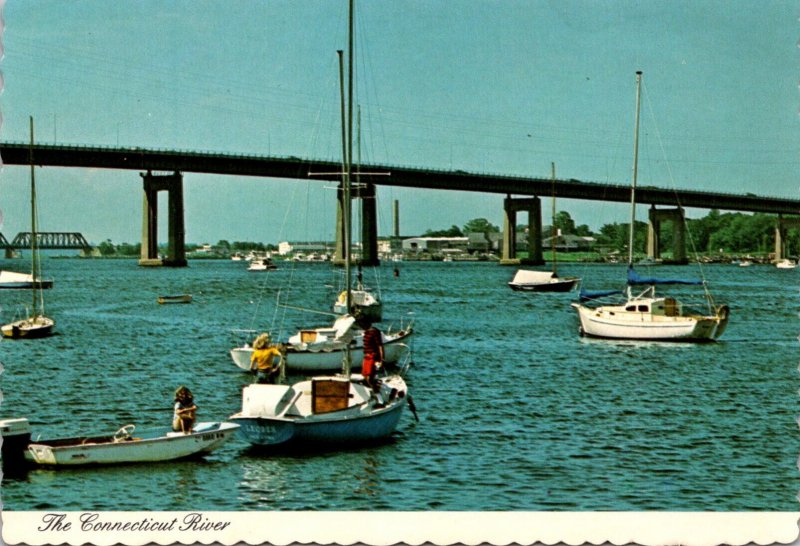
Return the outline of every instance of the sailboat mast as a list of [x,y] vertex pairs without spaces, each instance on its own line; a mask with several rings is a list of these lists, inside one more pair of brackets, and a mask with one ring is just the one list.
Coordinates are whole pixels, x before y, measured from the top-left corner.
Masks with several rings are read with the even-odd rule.
[[38,278],[38,259],[36,213],[35,167],[33,154],[34,138],[34,124],[33,117],[29,116],[30,134],[30,140],[29,157],[31,173],[31,267],[33,280],[32,295],[32,317],[36,317],[38,312],[37,304],[38,290],[37,286]]
[[551,249],[553,265],[552,271],[554,276],[557,276],[556,241],[557,231],[555,223],[556,213],[555,181],[556,172],[555,169],[555,163],[551,161],[552,185],[552,205],[551,238]]
[[633,263],[634,236],[635,214],[635,194],[637,182],[638,170],[639,136],[640,100],[642,71],[636,71],[636,107],[635,118],[634,149],[633,174],[631,192],[631,220],[629,230],[629,251],[628,264],[630,267]]
[[351,249],[352,217],[351,206],[352,149],[353,101],[353,60],[354,38],[353,26],[354,14],[354,0],[349,0],[348,31],[348,86],[347,109],[347,134],[346,139],[347,143],[346,166],[346,176],[344,192],[345,210],[345,270],[346,304],[348,312],[352,311],[351,273]]

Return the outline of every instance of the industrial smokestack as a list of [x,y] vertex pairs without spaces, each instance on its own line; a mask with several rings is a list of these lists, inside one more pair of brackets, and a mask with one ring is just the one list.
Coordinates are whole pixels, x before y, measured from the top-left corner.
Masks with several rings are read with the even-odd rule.
[[393,236],[398,239],[400,235],[399,224],[399,201],[394,199],[393,206]]

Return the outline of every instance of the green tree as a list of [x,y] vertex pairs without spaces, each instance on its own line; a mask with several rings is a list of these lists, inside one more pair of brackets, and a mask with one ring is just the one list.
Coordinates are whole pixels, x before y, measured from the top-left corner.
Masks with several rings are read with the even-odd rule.
[[559,211],[555,216],[554,221],[555,227],[561,231],[561,233],[565,235],[570,234],[575,234],[576,230],[575,223],[568,212],[564,211]]
[[492,224],[486,218],[477,218],[469,221],[463,226],[462,233],[496,233],[500,232],[500,228]]
[[459,237],[464,236],[462,232],[457,226],[453,225],[448,229],[442,230],[427,230],[422,236],[429,237]]
[[98,250],[102,256],[112,256],[116,254],[116,249],[109,238],[105,241],[101,242],[98,246]]

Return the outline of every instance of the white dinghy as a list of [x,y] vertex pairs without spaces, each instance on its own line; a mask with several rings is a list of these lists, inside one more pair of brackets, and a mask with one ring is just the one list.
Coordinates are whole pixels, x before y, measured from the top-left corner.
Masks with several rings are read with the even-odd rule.
[[168,427],[150,429],[137,434],[135,425],[126,425],[113,434],[101,436],[80,436],[42,441],[37,440],[29,444],[25,453],[25,458],[28,462],[45,466],[62,466],[95,465],[152,462],[176,460],[212,451],[220,446],[232,436],[239,427],[237,424],[222,422],[206,422],[196,424],[190,433],[174,432]]

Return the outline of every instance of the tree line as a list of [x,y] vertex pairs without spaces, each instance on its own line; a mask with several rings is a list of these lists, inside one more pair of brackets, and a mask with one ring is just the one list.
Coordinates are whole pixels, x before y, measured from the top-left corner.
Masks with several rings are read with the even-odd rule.
[[[759,213],[749,214],[738,212],[721,214],[719,210],[711,210],[704,218],[686,220],[686,230],[687,250],[701,254],[722,253],[738,254],[747,253],[767,254],[774,251],[777,216]],[[629,223],[615,223],[603,225],[598,232],[594,232],[585,224],[577,225],[567,211],[560,211],[555,216],[553,225],[563,235],[571,235],[594,238],[597,246],[620,252],[627,251],[629,236]],[[462,228],[454,225],[445,230],[428,230],[422,235],[429,237],[460,237],[472,232],[497,233],[502,229],[483,218],[469,220]],[[634,252],[643,254],[646,250],[648,223],[636,220],[634,236]],[[800,228],[789,228],[786,235],[787,247],[793,255],[800,253]],[[673,236],[671,221],[663,221],[661,225],[661,246],[665,249],[671,248]],[[527,225],[518,225],[518,233],[527,229]],[[544,226],[543,232],[546,237],[551,226]]]
[[[764,214],[722,213],[712,209],[704,218],[686,220],[687,251],[703,254],[725,253],[732,254],[744,254],[748,253],[767,254],[774,251],[775,232],[777,216]],[[598,232],[593,232],[586,224],[577,225],[567,210],[556,213],[553,225],[563,235],[571,235],[594,238],[597,246],[613,251],[627,252],[629,223],[615,223],[603,225]],[[421,236],[428,237],[463,237],[470,233],[499,233],[502,229],[484,218],[476,218],[468,221],[461,227],[453,225],[448,229],[428,230]],[[252,242],[220,240],[214,247],[227,254],[277,250],[275,245]],[[102,256],[136,257],[140,255],[141,244],[115,244],[109,239],[97,245]],[[646,252],[647,222],[636,221],[633,252],[642,253]],[[791,255],[800,254],[800,228],[789,228],[786,237],[787,247]],[[661,230],[661,244],[664,249],[671,248],[673,235],[670,221],[664,221]],[[201,246],[186,244],[186,250],[191,253]],[[525,232],[527,225],[520,225],[517,232]],[[546,226],[543,231],[546,237],[551,226]]]

